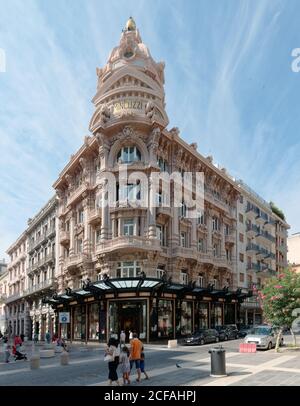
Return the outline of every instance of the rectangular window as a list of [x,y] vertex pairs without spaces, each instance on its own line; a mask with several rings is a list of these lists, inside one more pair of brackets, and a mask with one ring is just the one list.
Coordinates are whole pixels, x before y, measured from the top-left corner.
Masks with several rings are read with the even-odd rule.
[[217,217],[213,217],[212,220],[212,225],[213,231],[219,231],[220,227],[219,219]]
[[82,239],[78,239],[77,242],[77,253],[82,253],[83,247],[83,243]]
[[160,279],[165,275],[165,266],[163,265],[158,265],[158,268],[156,270],[156,277]]
[[78,213],[78,223],[83,223],[84,219],[84,211],[82,210],[81,209]]
[[240,272],[239,277],[240,282],[242,282],[243,284],[244,280],[244,275],[245,274],[241,273]]
[[180,283],[184,285],[187,285],[188,283],[188,276],[187,271],[183,270],[180,273]]
[[198,247],[197,247],[199,252],[204,252],[204,241],[203,239],[199,239],[198,242]]
[[205,224],[205,219],[204,212],[202,211],[198,211],[197,214],[197,224],[200,225],[200,224],[203,225]]
[[239,199],[240,203],[243,204],[243,196],[241,195]]
[[225,224],[224,231],[225,235],[227,235],[227,237],[230,233],[230,226],[227,224]]
[[244,254],[243,253],[239,253],[239,258],[240,262],[244,262]]
[[244,235],[241,233],[239,233],[239,241],[243,243],[244,241]]
[[204,287],[204,279],[203,275],[199,275],[198,278],[198,286],[200,287]]
[[158,240],[159,240],[161,245],[164,245],[164,237],[163,226],[159,225],[157,225],[156,228],[156,236]]
[[126,236],[133,236],[134,234],[134,223],[133,219],[124,219],[123,222],[123,235]]
[[118,278],[135,277],[139,276],[141,272],[141,268],[139,262],[137,261],[124,261],[118,263],[117,274],[117,276]]
[[240,213],[239,214],[239,222],[243,223],[244,221],[243,215]]
[[180,243],[182,247],[187,247],[187,240],[186,236],[187,237],[185,232],[181,232],[180,237]]

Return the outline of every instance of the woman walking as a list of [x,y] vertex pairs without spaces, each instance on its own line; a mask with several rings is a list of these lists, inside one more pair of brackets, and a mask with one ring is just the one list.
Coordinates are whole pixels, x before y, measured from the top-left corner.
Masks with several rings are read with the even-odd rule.
[[119,385],[117,370],[119,359],[118,354],[117,356],[118,341],[114,338],[110,338],[109,343],[108,341],[107,347],[105,351],[105,360],[108,361],[108,365],[109,373],[108,375],[109,385],[112,385],[113,382],[116,382],[117,385]]

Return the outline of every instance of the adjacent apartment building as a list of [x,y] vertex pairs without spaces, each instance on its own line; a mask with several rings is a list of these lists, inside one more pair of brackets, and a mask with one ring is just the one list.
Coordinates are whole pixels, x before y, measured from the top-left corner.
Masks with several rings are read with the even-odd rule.
[[8,273],[7,268],[7,264],[5,260],[5,259],[1,260],[0,261],[0,330],[1,334],[5,334],[3,333],[6,332],[6,324],[5,305],[5,301],[7,297],[8,292],[7,277]]
[[[10,296],[7,302],[9,322],[13,332],[25,331],[29,335],[38,334],[42,340],[46,331],[57,332],[73,340],[106,340],[112,334],[135,329],[145,341],[184,336],[195,330],[225,324],[249,322],[241,304],[252,296],[257,284],[262,284],[265,278],[276,272],[276,216],[242,185],[212,163],[212,157],[204,157],[197,150],[197,144],[188,144],[181,138],[178,128],[167,129],[169,121],[165,108],[164,77],[164,63],[154,61],[131,17],[122,33],[119,45],[113,49],[105,66],[97,71],[97,91],[93,100],[95,110],[90,122],[90,136],[85,137],[83,145],[73,154],[53,185],[57,194],[29,224],[28,229],[8,251],[12,261],[8,269],[13,273],[20,266],[22,270],[9,280]],[[203,201],[193,217],[189,215],[189,208],[184,196],[179,205],[175,205],[176,197],[184,188],[181,183],[188,173],[204,173]],[[21,241],[24,245],[26,262],[24,283],[19,249]],[[156,183],[156,175],[171,176],[175,173],[179,176],[172,178],[166,190],[163,179]],[[113,194],[112,204],[105,204],[108,194]],[[195,181],[193,176],[191,194],[195,197]],[[26,314],[29,328],[22,321]],[[288,227],[283,220],[281,227]],[[144,200],[145,190],[148,200]],[[64,312],[64,321],[60,316]]]
[[293,234],[289,237],[287,242],[288,246],[288,262],[289,264],[292,268],[297,270],[297,272],[300,272],[300,232]]

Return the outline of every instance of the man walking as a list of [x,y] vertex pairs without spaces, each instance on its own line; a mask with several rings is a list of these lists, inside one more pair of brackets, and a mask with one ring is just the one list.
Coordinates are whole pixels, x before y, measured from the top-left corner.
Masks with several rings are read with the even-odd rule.
[[133,338],[130,342],[130,369],[132,369],[134,363],[136,364],[135,365],[138,377],[135,381],[140,382],[141,378],[141,374],[140,363],[142,350],[143,346],[142,342],[138,339],[137,333],[133,333]]

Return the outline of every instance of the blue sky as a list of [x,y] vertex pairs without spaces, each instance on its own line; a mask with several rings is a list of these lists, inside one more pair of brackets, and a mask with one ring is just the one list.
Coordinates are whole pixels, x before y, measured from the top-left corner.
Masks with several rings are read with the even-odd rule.
[[108,1],[92,0],[0,0],[0,48],[6,53],[6,72],[0,75],[0,259],[8,247],[26,227],[27,219],[33,216],[53,194],[52,185],[72,153],[76,151],[88,133],[88,124],[93,111],[91,100],[96,91],[96,66],[103,67],[112,48],[118,44],[122,28],[131,14],[135,19],[143,40],[148,46],[154,59],[166,61],[166,104],[171,126],[179,127],[183,138],[189,142],[197,142],[199,151],[204,155],[213,155],[215,161],[228,169],[231,174],[244,180],[267,200],[273,200],[285,212],[293,232],[300,231],[299,203],[300,199],[300,141],[299,137],[300,123],[299,105],[300,87],[300,75],[291,71],[292,49],[300,47],[300,5],[298,0],[168,0],[136,1],[112,0]]

